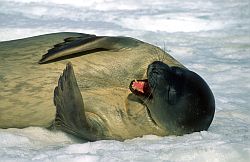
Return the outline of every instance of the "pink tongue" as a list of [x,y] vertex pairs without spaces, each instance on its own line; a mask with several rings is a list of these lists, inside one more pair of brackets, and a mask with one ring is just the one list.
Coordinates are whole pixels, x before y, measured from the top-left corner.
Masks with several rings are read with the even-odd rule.
[[143,93],[144,93],[143,89],[144,89],[145,82],[138,81],[134,81],[132,87],[138,91],[142,92]]

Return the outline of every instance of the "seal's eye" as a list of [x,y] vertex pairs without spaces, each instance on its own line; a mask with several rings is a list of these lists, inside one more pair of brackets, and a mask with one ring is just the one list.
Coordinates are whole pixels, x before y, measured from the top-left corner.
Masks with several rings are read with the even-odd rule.
[[168,103],[172,105],[174,105],[176,103],[177,99],[177,94],[176,90],[170,87],[168,93]]
[[171,74],[169,78],[166,80],[169,80],[168,98],[168,102],[171,106],[172,105],[176,104],[181,96],[182,92],[183,86],[185,83],[185,74],[184,70],[186,70],[179,67],[171,67]]

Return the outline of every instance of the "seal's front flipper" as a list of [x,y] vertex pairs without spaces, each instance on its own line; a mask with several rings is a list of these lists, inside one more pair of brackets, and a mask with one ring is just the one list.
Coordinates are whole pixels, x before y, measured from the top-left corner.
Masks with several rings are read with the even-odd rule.
[[64,41],[65,42],[54,45],[54,48],[50,49],[47,53],[43,55],[41,60],[38,62],[41,64],[47,63],[59,60],[66,59],[92,53],[103,51],[108,51],[112,50],[115,51],[124,48],[137,46],[137,45],[140,41],[137,40],[132,38],[126,37],[111,37],[103,36],[87,35],[89,36],[79,37],[72,37],[64,39]]
[[71,63],[68,63],[66,68],[63,73],[60,77],[58,82],[58,86],[55,88],[54,93],[54,103],[56,107],[56,116],[53,127],[57,129],[60,129],[66,132],[83,138],[87,140],[95,140],[95,135],[89,130],[92,130],[87,122],[84,110],[84,106],[82,97],[78,86],[77,83]]
[[[92,42],[102,38],[103,37],[98,37],[94,35],[86,35],[88,36],[78,37],[73,37],[65,38],[63,43],[55,44],[53,48],[49,49],[47,53],[43,55],[41,61],[40,59],[39,64],[42,64],[51,62],[56,61],[61,59],[58,58],[65,59],[64,57],[68,58],[75,57],[77,56],[72,56],[73,54],[78,55],[76,54],[82,53],[83,56],[85,54],[83,53],[92,49],[88,47],[86,47],[86,44],[88,44]],[[68,56],[70,57],[67,57]]]

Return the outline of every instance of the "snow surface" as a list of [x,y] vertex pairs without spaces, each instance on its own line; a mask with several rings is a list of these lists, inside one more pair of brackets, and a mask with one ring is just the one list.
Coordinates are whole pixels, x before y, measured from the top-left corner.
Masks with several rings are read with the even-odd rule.
[[124,142],[110,141],[85,142],[70,136],[62,132],[52,132],[42,128],[31,127],[24,129],[0,129],[0,161],[98,161],[108,162],[113,161],[151,161],[222,162],[250,161],[250,109],[249,105],[250,95],[250,0],[244,0],[165,0],[56,0],[0,0],[0,40],[4,41],[53,32],[68,31],[90,33],[101,35],[122,35],[131,36],[154,44],[163,48],[189,68],[198,73],[207,81],[215,95],[216,103],[216,112],[214,120],[209,130],[176,137],[172,136],[167,137],[147,136],[130,140]]

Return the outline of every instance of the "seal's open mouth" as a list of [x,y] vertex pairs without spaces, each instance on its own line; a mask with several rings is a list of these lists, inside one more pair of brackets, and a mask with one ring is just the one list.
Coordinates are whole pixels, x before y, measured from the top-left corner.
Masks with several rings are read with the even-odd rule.
[[139,96],[150,97],[152,97],[151,90],[151,88],[150,87],[147,79],[143,80],[133,80],[130,85],[129,87],[132,93]]

